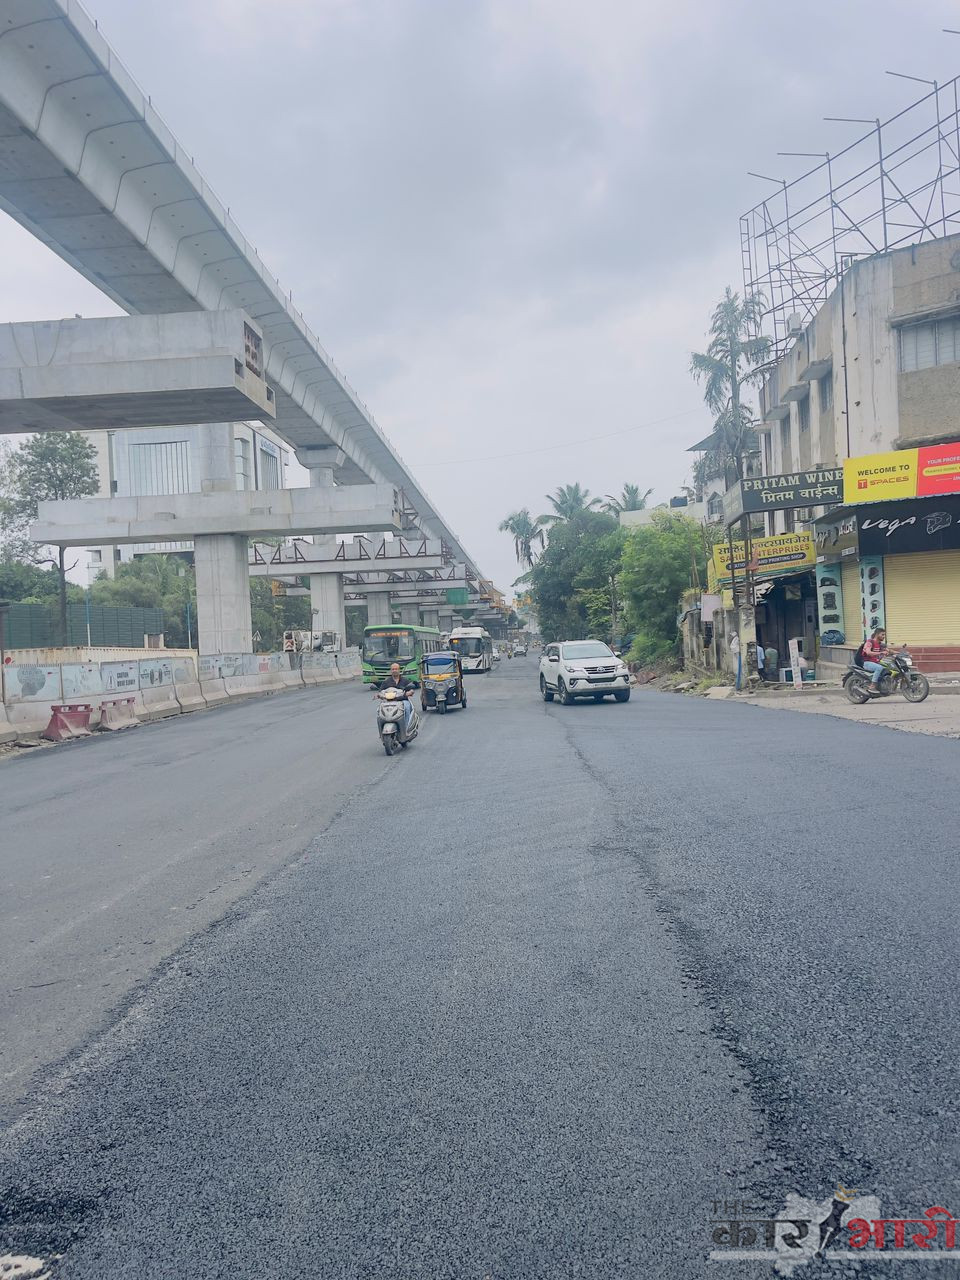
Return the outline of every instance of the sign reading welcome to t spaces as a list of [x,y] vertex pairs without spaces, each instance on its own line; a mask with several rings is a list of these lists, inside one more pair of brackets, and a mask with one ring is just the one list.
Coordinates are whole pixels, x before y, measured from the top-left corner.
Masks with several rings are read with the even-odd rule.
[[843,470],[843,502],[847,505],[960,493],[960,442],[941,444],[887,452],[846,459]]

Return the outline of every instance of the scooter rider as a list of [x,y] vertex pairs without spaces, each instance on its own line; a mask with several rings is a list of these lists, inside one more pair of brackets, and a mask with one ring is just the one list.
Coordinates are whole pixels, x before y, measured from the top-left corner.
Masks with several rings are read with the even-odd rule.
[[405,694],[404,715],[404,726],[405,732],[411,727],[414,711],[410,695],[412,690],[416,687],[412,682],[402,675],[399,663],[392,663],[390,670],[390,674],[376,687],[380,690],[391,688],[397,688]]

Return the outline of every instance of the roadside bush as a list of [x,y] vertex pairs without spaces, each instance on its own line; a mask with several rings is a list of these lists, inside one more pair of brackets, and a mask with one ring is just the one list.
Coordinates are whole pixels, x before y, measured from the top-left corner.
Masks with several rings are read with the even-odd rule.
[[676,656],[677,649],[676,640],[671,641],[659,636],[649,634],[639,630],[634,636],[632,644],[627,657],[627,661],[645,667],[667,662]]

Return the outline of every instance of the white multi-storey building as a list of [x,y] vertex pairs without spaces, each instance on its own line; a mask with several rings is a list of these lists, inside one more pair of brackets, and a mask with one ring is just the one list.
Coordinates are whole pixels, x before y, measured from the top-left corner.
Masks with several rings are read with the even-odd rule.
[[[259,423],[239,423],[205,428],[172,428],[100,431],[86,433],[97,449],[101,496],[144,496],[204,491],[208,475],[226,474],[211,454],[232,447],[236,490],[272,490],[286,487],[286,471],[290,461],[289,450],[277,435]],[[193,542],[174,542],[91,547],[87,549],[90,580],[102,573],[112,576],[115,565],[149,553],[163,552],[192,557]]]

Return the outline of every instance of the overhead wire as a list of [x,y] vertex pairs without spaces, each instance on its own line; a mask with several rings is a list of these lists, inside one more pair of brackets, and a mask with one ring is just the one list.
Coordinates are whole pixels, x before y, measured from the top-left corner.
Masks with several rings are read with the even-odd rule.
[[508,459],[553,451],[611,438],[703,413],[703,408],[697,408],[640,423],[633,426],[595,435],[520,451],[469,458],[436,460],[417,464],[417,471],[432,466],[466,465],[475,463]]

